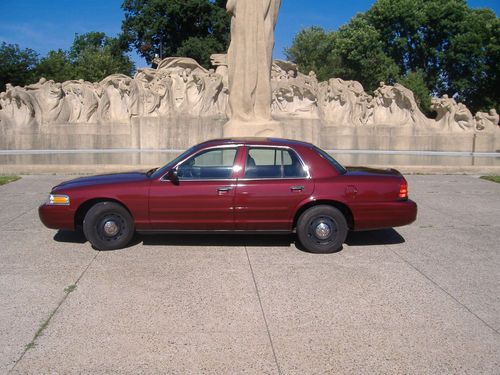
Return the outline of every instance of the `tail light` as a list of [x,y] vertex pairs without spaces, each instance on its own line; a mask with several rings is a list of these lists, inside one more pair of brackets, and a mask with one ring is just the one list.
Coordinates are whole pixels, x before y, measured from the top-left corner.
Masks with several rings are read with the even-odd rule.
[[400,188],[398,198],[402,200],[408,199],[408,184],[406,180],[404,179],[403,179],[400,184]]

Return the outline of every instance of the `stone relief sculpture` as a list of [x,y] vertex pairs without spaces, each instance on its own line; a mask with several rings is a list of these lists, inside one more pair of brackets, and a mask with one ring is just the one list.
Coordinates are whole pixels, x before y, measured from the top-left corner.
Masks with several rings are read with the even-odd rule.
[[475,115],[476,125],[476,131],[484,131],[489,132],[497,130],[500,118],[500,117],[495,109],[491,109],[488,113],[483,112],[479,112]]
[[475,120],[472,114],[465,105],[456,102],[453,98],[449,98],[447,94],[440,98],[436,98],[432,99],[431,109],[437,113],[436,122],[442,130],[454,132],[461,131],[474,131],[475,127]]
[[[127,123],[134,117],[190,116],[224,118],[228,109],[229,97],[229,73],[226,54],[217,54],[212,56],[213,69],[208,70],[202,67],[193,59],[175,57],[158,61],[158,68],[140,68],[133,78],[118,74],[112,75],[97,83],[76,80],[59,83],[42,78],[37,83],[23,87],[7,85],[6,91],[0,94],[0,125],[18,128],[33,125],[104,123]],[[271,65],[271,80],[270,113],[284,122],[289,118],[318,119],[325,127],[354,127],[375,126],[410,127],[427,129],[431,132],[500,132],[498,112],[493,108],[489,113],[479,112],[474,116],[465,105],[446,95],[432,100],[431,109],[437,113],[436,119],[429,119],[421,112],[411,91],[399,84],[389,85],[382,82],[373,95],[368,95],[359,82],[335,78],[319,83],[313,71],[306,75],[299,72],[296,65],[290,62],[278,60]],[[268,122],[265,128],[271,131],[273,122]]]
[[[228,64],[229,102],[227,114],[229,118],[224,130],[225,135],[252,133],[252,135],[280,135],[279,124],[273,120],[271,114],[271,76],[272,54],[274,46],[274,32],[281,0],[227,0],[227,10],[231,17],[231,40],[228,52]],[[253,127],[249,132],[248,127]]]
[[271,73],[272,95],[272,106],[271,104],[272,113],[279,116],[289,116],[311,118],[319,118],[317,102],[318,84],[317,79],[313,73],[308,76],[298,72],[296,64],[284,61],[278,60],[273,63]]

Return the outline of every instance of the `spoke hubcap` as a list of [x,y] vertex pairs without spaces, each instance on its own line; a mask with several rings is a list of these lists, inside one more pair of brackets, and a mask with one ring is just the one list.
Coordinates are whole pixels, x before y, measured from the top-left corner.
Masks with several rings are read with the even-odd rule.
[[322,240],[326,239],[330,236],[331,232],[331,228],[327,223],[323,222],[322,222],[318,224],[315,229],[315,233],[316,237]]
[[112,237],[116,236],[119,232],[119,228],[120,229],[116,222],[112,220],[109,220],[105,222],[103,227],[105,235]]

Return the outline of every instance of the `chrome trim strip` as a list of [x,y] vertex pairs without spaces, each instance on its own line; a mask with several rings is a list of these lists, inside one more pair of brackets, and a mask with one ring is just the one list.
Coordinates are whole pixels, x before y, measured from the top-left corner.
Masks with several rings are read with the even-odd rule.
[[[239,180],[235,179],[180,179],[179,182],[221,182],[235,182]],[[161,182],[173,182],[171,181],[167,179],[168,180],[164,180]]]
[[230,230],[186,230],[164,229],[147,229],[145,230],[135,230],[139,233],[144,234],[229,234],[227,235],[234,234],[290,234],[294,232],[293,230]]

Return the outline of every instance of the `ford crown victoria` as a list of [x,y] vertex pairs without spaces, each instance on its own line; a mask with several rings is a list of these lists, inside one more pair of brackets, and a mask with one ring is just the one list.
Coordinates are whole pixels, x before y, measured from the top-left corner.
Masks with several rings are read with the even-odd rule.
[[266,138],[226,139],[207,141],[191,148],[164,166],[145,173],[135,172],[77,178],[60,184],[53,188],[47,200],[39,209],[40,220],[50,229],[73,230],[81,226],[88,241],[97,249],[116,249],[125,247],[136,233],[202,232],[231,233],[296,233],[299,241],[307,251],[322,253],[337,251],[341,248],[349,231],[359,231],[395,227],[410,224],[416,219],[417,206],[408,196],[408,184],[404,177],[394,169],[374,169],[359,167],[344,167],[327,153],[312,144],[290,140]]

